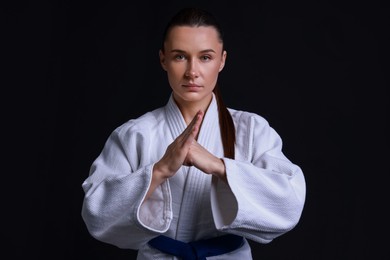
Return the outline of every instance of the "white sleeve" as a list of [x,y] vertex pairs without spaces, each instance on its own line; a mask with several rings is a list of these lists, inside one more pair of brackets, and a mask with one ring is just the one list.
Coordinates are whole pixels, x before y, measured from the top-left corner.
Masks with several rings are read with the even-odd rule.
[[225,163],[228,185],[221,181],[214,178],[212,188],[211,199],[215,224],[219,230],[244,236],[252,240],[262,243],[267,243],[295,227],[301,216],[305,200],[306,186],[302,169],[288,160],[282,152],[282,142],[278,134],[268,124],[263,118],[256,116],[251,116],[238,134],[238,153],[245,154],[245,157],[238,155],[239,159],[234,160],[223,157]]
[[[82,217],[91,235],[102,242],[112,244],[121,248],[137,249],[155,236],[155,232],[163,232],[167,230],[172,218],[171,206],[169,198],[170,194],[168,184],[164,184],[159,187],[147,203],[142,203],[150,185],[153,163],[138,166],[140,153],[147,152],[133,147],[149,147],[144,143],[144,146],[139,142],[146,142],[132,137],[127,138],[120,135],[119,131],[114,131],[107,141],[101,153],[91,165],[89,177],[81,184],[85,194],[82,207]],[[155,213],[151,219],[150,214],[151,210]]]

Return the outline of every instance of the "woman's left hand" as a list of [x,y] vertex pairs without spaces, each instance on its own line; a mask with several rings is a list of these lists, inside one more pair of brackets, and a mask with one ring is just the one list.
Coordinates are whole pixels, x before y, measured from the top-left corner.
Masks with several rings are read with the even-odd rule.
[[226,174],[225,165],[222,159],[215,156],[202,146],[195,140],[193,140],[184,162],[184,165],[189,166],[193,166],[204,172],[208,174],[213,174],[221,179],[226,181]]

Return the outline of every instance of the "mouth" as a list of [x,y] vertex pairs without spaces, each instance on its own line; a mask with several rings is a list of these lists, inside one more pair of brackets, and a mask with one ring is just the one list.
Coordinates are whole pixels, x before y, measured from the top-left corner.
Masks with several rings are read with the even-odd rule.
[[188,88],[200,88],[201,86],[194,84],[184,84],[181,86]]
[[186,88],[201,88],[201,86],[194,84],[189,84],[191,83],[187,84],[183,84],[182,86]]
[[192,92],[200,91],[199,90],[203,87],[195,84],[183,84],[182,87],[183,87],[189,91]]

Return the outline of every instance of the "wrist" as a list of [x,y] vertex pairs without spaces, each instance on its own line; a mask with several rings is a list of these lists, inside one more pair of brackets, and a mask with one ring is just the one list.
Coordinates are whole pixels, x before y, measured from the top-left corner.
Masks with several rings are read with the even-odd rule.
[[161,163],[162,162],[160,161],[156,163],[155,164],[153,168],[153,179],[154,179],[160,183],[161,183],[170,177],[170,176],[169,172],[168,167],[163,166],[165,165]]
[[227,183],[226,170],[225,164],[222,158],[218,158],[218,160],[216,160],[215,169],[213,175],[217,176],[218,178],[223,180]]

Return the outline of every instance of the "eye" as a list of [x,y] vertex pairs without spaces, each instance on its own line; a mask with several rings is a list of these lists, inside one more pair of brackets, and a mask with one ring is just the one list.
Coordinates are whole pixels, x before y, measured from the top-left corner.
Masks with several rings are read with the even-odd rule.
[[201,60],[204,61],[208,61],[212,58],[208,55],[203,55],[202,57],[201,55]]
[[175,57],[175,60],[184,60],[185,58],[185,56],[181,54],[177,54],[179,55],[175,55],[174,59]]

